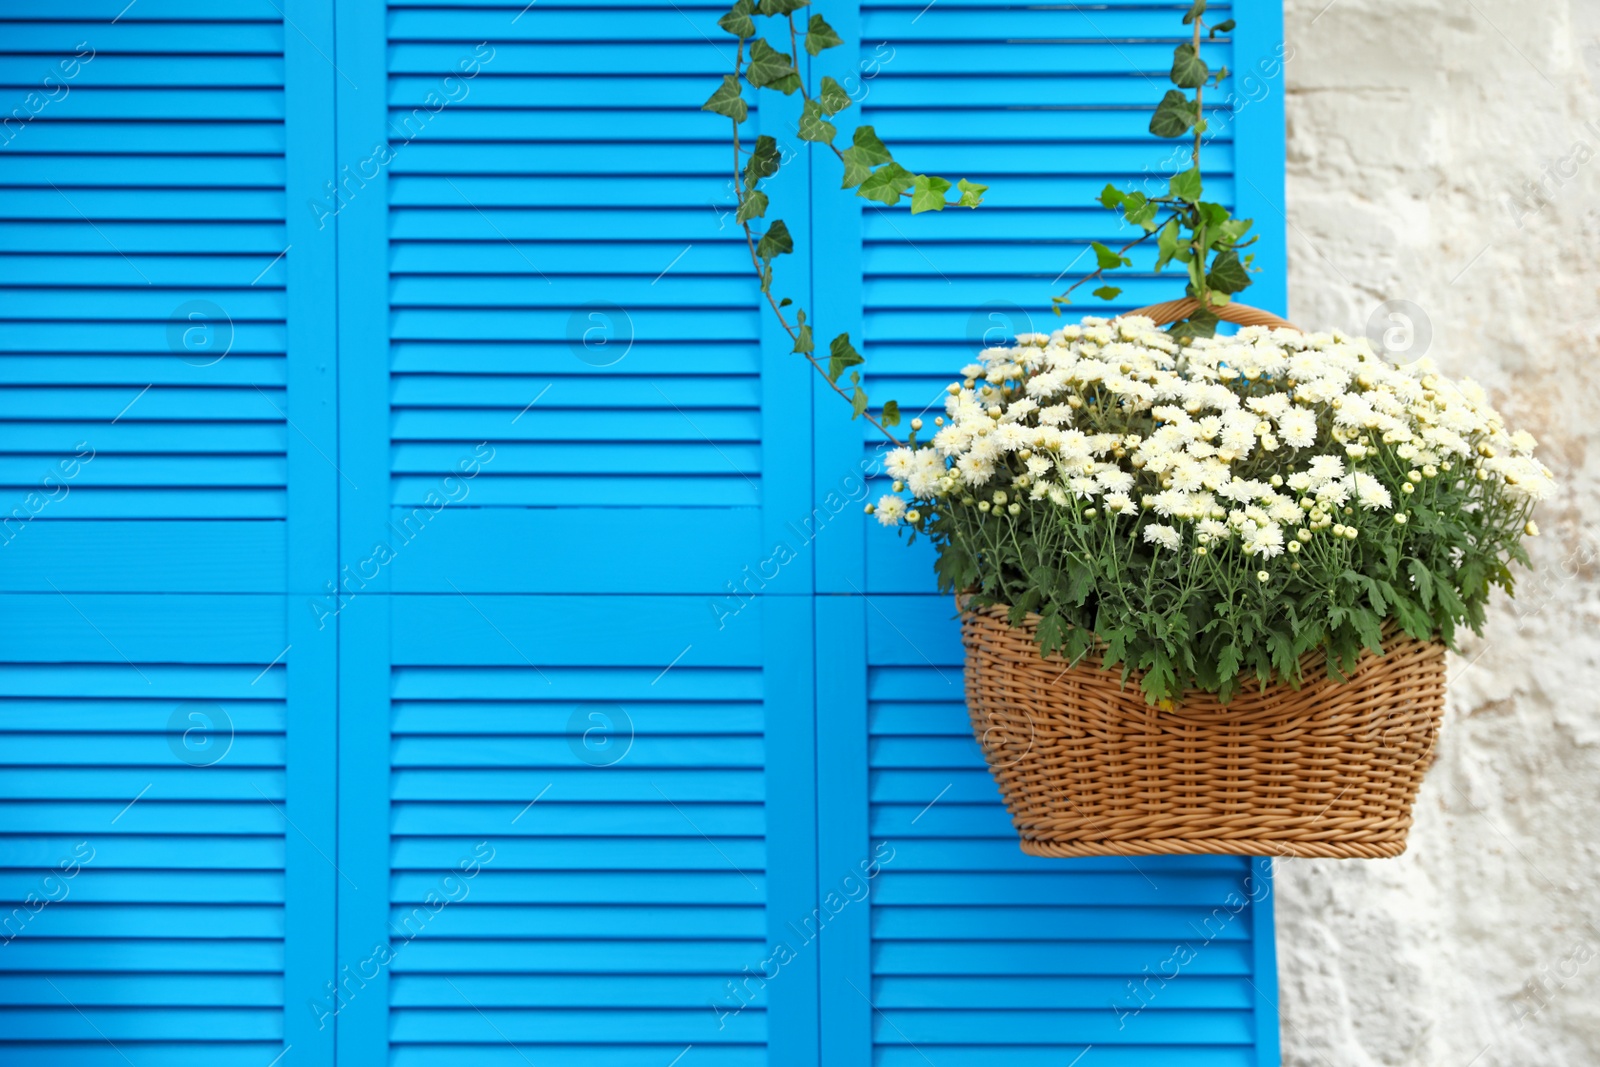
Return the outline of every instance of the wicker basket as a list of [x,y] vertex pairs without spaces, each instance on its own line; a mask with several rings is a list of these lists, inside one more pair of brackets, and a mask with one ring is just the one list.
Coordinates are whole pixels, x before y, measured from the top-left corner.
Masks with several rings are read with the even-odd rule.
[[[1027,853],[1048,856],[1226,853],[1348,858],[1385,858],[1404,852],[1414,799],[1433,756],[1445,695],[1445,648],[1388,630],[1383,657],[1365,653],[1345,683],[1328,680],[1325,659],[1317,653],[1303,661],[1303,686],[1246,687],[1225,707],[1211,693],[1189,692],[1169,711],[1147,705],[1134,677],[1124,687],[1120,669],[1106,671],[1096,655],[1075,664],[1040,656],[1032,617],[1012,628],[1004,606],[962,611],[967,703],[975,732]],[[1231,304],[1218,310],[1222,318],[1243,324],[1292,325],[1264,311]],[[1158,322],[1172,321],[1194,310],[1194,301],[1176,301],[1141,310]]]
[[1249,686],[1223,707],[1212,693],[1190,692],[1170,711],[1147,705],[1134,677],[1123,687],[1120,669],[1105,670],[1096,655],[1072,665],[1057,656],[1042,659],[1034,636],[1035,615],[1012,628],[1004,606],[963,611],[967,703],[975,733],[1021,839],[1023,852],[1044,856],[1222,853],[1377,859],[1404,852],[1414,798],[1433,755],[1445,700],[1444,646],[1389,633],[1383,657],[1365,653],[1346,683],[1330,681],[1320,653],[1306,658],[1302,688]]

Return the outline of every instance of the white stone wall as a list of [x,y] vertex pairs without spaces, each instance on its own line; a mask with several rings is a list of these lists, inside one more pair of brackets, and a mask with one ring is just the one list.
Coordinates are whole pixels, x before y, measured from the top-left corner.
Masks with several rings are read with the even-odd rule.
[[1446,373],[1480,380],[1513,426],[1534,432],[1564,488],[1537,515],[1542,530],[1515,602],[1499,597],[1482,638],[1469,636],[1451,663],[1449,710],[1438,760],[1423,787],[1407,855],[1386,862],[1293,860],[1278,863],[1278,937],[1285,1064],[1330,1067],[1592,1067],[1600,1062],[1600,572],[1600,478],[1588,455],[1600,442],[1600,0],[1286,0],[1289,230],[1291,317],[1302,326],[1361,330],[1386,300],[1412,301],[1431,324],[1430,354]]

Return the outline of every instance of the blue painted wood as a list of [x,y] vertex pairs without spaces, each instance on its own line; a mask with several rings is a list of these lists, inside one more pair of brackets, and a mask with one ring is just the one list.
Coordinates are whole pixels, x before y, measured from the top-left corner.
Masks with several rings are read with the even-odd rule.
[[287,847],[284,1015],[283,1056],[305,1054],[308,1063],[329,1067],[335,1062],[336,1001],[330,1001],[326,985],[335,975],[336,904],[341,890],[336,818],[338,727],[339,620],[311,607],[334,571],[338,550],[338,508],[342,479],[338,466],[337,308],[325,295],[336,288],[336,248],[311,213],[292,210],[292,205],[315,197],[335,158],[334,120],[330,107],[336,74],[326,63],[334,48],[334,25],[327,6],[296,0],[285,7],[283,18],[299,30],[284,29],[286,134],[285,247],[283,265],[289,316],[285,419],[292,407],[294,426],[288,428],[287,545],[289,703],[286,818],[294,820]]
[[[89,39],[69,95],[0,135],[0,352],[0,609],[26,620],[0,651],[0,897],[12,907],[0,956],[0,1063],[329,1064],[1062,1064],[1092,1047],[1095,1064],[1276,1064],[1276,995],[1267,864],[1224,857],[1049,862],[1022,857],[969,733],[950,603],[931,594],[930,561],[865,520],[881,448],[797,356],[763,304],[734,224],[723,121],[696,110],[729,59],[713,2],[445,0],[239,2],[75,0],[3,17],[0,81],[20,87]],[[821,345],[842,330],[870,346],[870,392],[917,414],[986,334],[1033,328],[1092,240],[1117,240],[1113,220],[1088,203],[1104,180],[1139,180],[1163,146],[1142,129],[1180,10],[1129,0],[1048,10],[993,0],[877,0],[827,9],[846,45],[805,63],[809,81],[835,76],[911,167],[991,182],[987,210],[905,218],[839,193],[837,160],[793,140],[798,98],[763,99],[749,121],[801,156],[769,190],[801,253],[779,260],[777,289],[811,311]],[[1250,0],[1239,36],[1207,45],[1243,105],[1212,120],[1209,191],[1257,218],[1264,267],[1255,302],[1283,310],[1281,18]],[[1114,311],[1168,295],[1168,280],[1134,276]],[[71,895],[29,912],[47,875]]]

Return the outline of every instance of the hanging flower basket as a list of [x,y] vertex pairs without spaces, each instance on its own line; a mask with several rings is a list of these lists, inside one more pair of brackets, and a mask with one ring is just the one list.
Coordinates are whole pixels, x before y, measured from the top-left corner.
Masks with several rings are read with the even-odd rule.
[[1476,385],[1446,381],[1424,361],[1402,369],[1380,359],[1361,338],[1304,333],[1270,313],[1228,302],[1215,315],[1246,327],[1235,337],[1176,340],[1156,327],[1196,313],[1189,299],[1020,338],[1016,347],[988,349],[951,388],[931,445],[897,450],[887,460],[898,491],[872,506],[880,522],[932,537],[944,586],[959,588],[968,706],[975,734],[1027,853],[1044,856],[1224,853],[1346,858],[1383,858],[1404,852],[1416,794],[1433,757],[1445,700],[1445,655],[1458,625],[1479,626],[1491,584],[1510,585],[1509,559],[1524,559],[1519,540],[1537,532],[1527,513],[1553,486],[1528,434],[1511,434]]
[[1058,655],[1040,657],[1033,616],[1011,627],[1006,607],[993,606],[962,612],[967,704],[975,733],[1027,854],[1057,857],[1186,853],[1215,853],[1347,858],[1386,858],[1404,852],[1415,797],[1433,756],[1445,700],[1444,645],[1399,637],[1387,641],[1383,657],[1365,653],[1347,682],[1328,680],[1320,656],[1307,657],[1300,689],[1282,683],[1242,693],[1224,707],[1214,694],[1190,690],[1169,709],[1147,704],[1137,685],[1089,654],[1074,665]]
[[[1009,607],[991,606],[962,612],[967,703],[976,736],[1018,832],[1024,853],[1045,856],[1217,853],[1339,858],[1383,858],[1404,852],[1415,798],[1434,754],[1445,699],[1445,645],[1406,637],[1386,627],[1383,656],[1366,652],[1343,682],[1328,679],[1323,653],[1303,656],[1299,688],[1283,682],[1244,691],[1225,706],[1215,694],[1193,689],[1160,707],[1148,704],[1134,679],[1104,668],[1093,651],[1074,662],[1040,654],[1035,614],[1012,627]],[[1242,325],[1294,328],[1292,324],[1261,309],[1229,304],[1218,317]],[[1178,300],[1135,311],[1160,325],[1191,315],[1197,306],[1193,300]]]

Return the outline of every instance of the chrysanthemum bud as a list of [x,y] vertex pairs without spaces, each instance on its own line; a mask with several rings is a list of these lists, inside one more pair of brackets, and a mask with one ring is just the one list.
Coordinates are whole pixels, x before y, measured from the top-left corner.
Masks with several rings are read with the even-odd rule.
[[1539,531],[1535,522],[1531,520],[1526,523],[1524,530],[1525,534],[1530,537],[1535,537],[1539,536]]
[[913,431],[920,431],[923,427],[924,424],[922,418],[915,418],[911,421],[910,426]]
[[1397,525],[1403,525],[1409,520],[1405,513],[1401,512],[1394,515],[1393,520]]
[[1257,576],[1258,580],[1263,583],[1270,581],[1270,574],[1266,571],[1258,571]]

